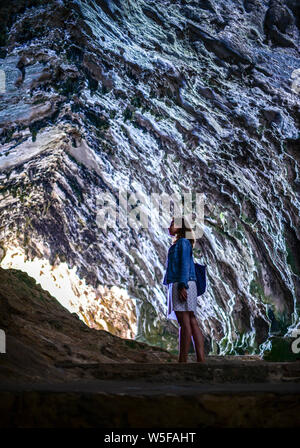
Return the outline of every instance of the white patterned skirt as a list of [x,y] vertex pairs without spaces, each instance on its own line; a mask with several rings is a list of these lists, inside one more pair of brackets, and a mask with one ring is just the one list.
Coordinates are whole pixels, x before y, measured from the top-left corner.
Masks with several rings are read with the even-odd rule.
[[187,290],[187,300],[182,302],[179,298],[178,286],[178,282],[170,283],[168,286],[167,300],[168,304],[167,318],[170,319],[177,320],[176,316],[175,311],[193,311],[196,315],[197,301],[197,286],[195,280],[191,280],[187,282],[189,287]]

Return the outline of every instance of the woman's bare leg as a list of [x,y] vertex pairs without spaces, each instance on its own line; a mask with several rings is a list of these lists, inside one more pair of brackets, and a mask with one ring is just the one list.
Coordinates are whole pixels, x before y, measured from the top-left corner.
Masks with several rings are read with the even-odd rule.
[[204,338],[202,333],[200,329],[196,318],[193,312],[191,312],[190,315],[190,322],[192,334],[192,338],[195,351],[196,352],[197,362],[204,362],[205,360],[204,347]]
[[179,332],[179,353],[180,351],[178,363],[179,362],[187,362],[188,358],[188,353],[190,346],[192,333],[189,312],[187,311],[175,311],[179,325],[180,325]]

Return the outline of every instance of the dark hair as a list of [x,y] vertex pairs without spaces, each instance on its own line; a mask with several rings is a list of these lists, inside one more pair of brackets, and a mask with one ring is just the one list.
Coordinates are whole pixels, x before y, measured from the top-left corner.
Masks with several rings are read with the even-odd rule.
[[[193,248],[194,246],[196,241],[195,238],[194,233],[192,229],[188,223],[186,219],[187,218],[181,217],[181,225],[177,227],[180,227],[176,233],[176,237],[174,243],[172,244],[174,244],[181,238],[186,238],[186,232],[191,232],[192,236],[192,238],[188,238]],[[174,221],[174,217],[173,215],[172,221]]]

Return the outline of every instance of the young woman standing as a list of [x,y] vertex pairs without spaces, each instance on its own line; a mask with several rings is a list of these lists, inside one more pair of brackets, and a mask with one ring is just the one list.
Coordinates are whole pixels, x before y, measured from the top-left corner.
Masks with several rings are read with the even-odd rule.
[[189,232],[189,236],[193,234],[192,229],[187,226],[184,218],[180,218],[181,222],[181,227],[175,227],[173,217],[169,229],[169,234],[174,237],[173,242],[168,252],[167,266],[163,284],[168,286],[168,313],[167,317],[178,321],[179,325],[179,362],[187,362],[190,345],[192,339],[197,358],[197,362],[204,362],[204,338],[199,326],[195,315],[197,304],[197,290],[195,269],[192,250],[195,243],[194,237],[187,239],[186,232]]

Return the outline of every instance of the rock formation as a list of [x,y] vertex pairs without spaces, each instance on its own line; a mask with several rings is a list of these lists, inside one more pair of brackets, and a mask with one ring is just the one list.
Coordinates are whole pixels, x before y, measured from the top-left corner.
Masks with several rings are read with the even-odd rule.
[[47,381],[56,382],[65,382],[79,379],[83,380],[100,378],[104,370],[109,376],[110,365],[115,363],[125,365],[129,363],[159,363],[176,362],[176,357],[163,349],[143,343],[119,337],[104,330],[91,329],[80,320],[76,314],[71,314],[53,297],[24,272],[13,270],[5,270],[0,268],[1,289],[0,294],[0,329],[5,332],[5,353],[1,353],[0,382],[12,384]]
[[34,278],[42,282],[47,270],[49,289],[55,284],[58,291],[65,279],[69,285],[60,301],[92,327],[170,349],[177,347],[177,330],[174,322],[166,322],[166,291],[162,283],[169,239],[166,229],[157,224],[147,229],[121,228],[117,225],[106,232],[97,225],[97,199],[104,191],[117,199],[120,188],[133,192],[168,194],[196,191],[205,194],[204,234],[197,242],[194,260],[207,263],[208,289],[199,302],[198,317],[211,353],[230,354],[257,353],[267,345],[270,330],[283,337],[299,325],[300,272],[299,165],[299,91],[298,87],[300,14],[297,0],[155,1],[129,0],[48,0],[13,0],[0,6],[0,68],[5,75],[5,86],[1,85],[0,184],[1,242],[0,257],[3,267],[28,270],[35,265]]

